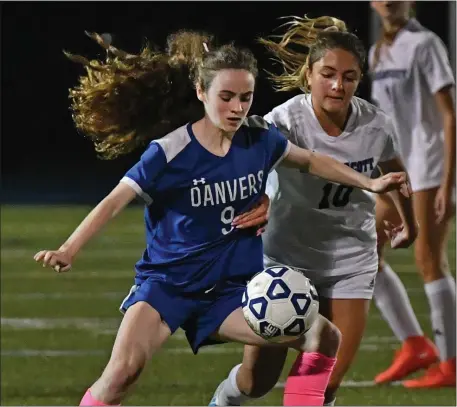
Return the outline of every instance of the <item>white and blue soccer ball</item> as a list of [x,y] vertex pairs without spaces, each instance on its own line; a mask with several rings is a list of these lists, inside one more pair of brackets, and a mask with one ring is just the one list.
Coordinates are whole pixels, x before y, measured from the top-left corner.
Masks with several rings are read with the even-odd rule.
[[253,277],[248,283],[242,298],[242,306],[245,319],[255,333],[267,340],[275,342],[284,342],[296,339],[308,331],[317,317],[319,308],[319,303],[317,291],[309,279],[301,272],[285,266],[268,267]]

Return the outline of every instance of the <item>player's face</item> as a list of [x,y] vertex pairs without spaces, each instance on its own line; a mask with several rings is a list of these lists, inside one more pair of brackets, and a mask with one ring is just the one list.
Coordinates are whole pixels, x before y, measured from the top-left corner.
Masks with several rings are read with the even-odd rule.
[[377,13],[381,18],[392,22],[408,18],[409,13],[412,3],[408,1],[372,1],[371,6]]
[[357,89],[361,76],[361,72],[357,58],[351,52],[341,49],[327,50],[321,59],[315,62],[307,74],[308,84],[310,85],[313,102],[318,104],[323,110],[332,113],[345,113],[349,107],[351,100]]
[[250,72],[240,69],[225,69],[218,72],[214,78],[208,90],[204,91],[197,90],[198,97],[204,103],[206,114],[214,125],[218,128],[229,133],[233,133],[238,130],[249,111],[252,104],[255,82],[255,78]]

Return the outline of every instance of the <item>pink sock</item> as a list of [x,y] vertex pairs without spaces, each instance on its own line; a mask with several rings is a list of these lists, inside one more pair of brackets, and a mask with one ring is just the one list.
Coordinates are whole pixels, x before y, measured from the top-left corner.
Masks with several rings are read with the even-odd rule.
[[324,394],[336,361],[336,358],[329,357],[317,352],[299,354],[290,372],[285,385],[283,402],[284,406],[322,406],[324,402]]
[[94,398],[93,397],[90,391],[90,389],[88,389],[82,399],[79,405],[80,406],[109,406],[109,405],[97,400]]

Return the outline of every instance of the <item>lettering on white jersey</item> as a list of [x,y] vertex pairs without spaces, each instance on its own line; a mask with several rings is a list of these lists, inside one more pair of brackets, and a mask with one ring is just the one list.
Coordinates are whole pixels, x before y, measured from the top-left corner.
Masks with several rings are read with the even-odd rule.
[[375,80],[383,80],[389,78],[394,78],[401,79],[405,77],[406,77],[407,71],[406,69],[388,69],[384,70],[381,70],[373,73],[372,75],[372,79]]
[[359,161],[351,162],[346,162],[345,165],[346,165],[360,173],[368,172],[373,170],[374,168],[374,158],[372,157],[367,159]]
[[230,203],[239,200],[247,199],[249,197],[257,194],[261,191],[264,180],[263,179],[264,172],[261,170],[254,174],[247,174],[249,175],[229,180],[221,181],[211,184],[207,184],[205,179],[197,180],[193,179],[193,186],[190,190],[191,206],[196,207],[204,206],[204,207]]
[[[362,160],[351,162],[345,162],[344,164],[348,166],[356,171],[360,173],[370,172],[374,170],[375,165],[374,164],[374,159],[373,157]],[[300,172],[304,173],[308,172],[304,170],[300,170]]]

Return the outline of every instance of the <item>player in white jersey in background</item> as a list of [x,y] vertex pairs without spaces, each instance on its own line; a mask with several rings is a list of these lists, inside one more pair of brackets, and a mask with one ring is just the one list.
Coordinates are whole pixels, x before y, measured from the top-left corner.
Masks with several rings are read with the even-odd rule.
[[[286,265],[302,271],[315,285],[320,297],[320,312],[335,324],[342,333],[342,342],[337,355],[337,361],[327,386],[324,403],[334,404],[335,394],[359,347],[364,331],[378,266],[375,213],[375,201],[373,196],[346,186],[325,182],[296,170],[277,168],[277,178],[269,177],[271,203],[268,227],[263,235],[265,266]],[[304,94],[294,97],[271,111],[264,118],[279,127],[292,143],[328,155],[369,176],[378,165],[382,170],[403,167],[396,154],[393,141],[394,131],[390,118],[378,108],[354,95],[361,79],[366,54],[363,45],[356,36],[348,32],[343,21],[330,17],[311,19],[295,17],[290,23],[290,28],[279,43],[261,40],[283,64],[285,71],[283,75],[272,77],[280,90],[302,89]],[[216,391],[213,405],[238,405],[245,399],[239,388],[245,386],[251,370],[255,370],[259,348],[247,345],[242,366],[238,365]],[[396,247],[408,247],[415,239],[417,233],[411,201],[394,192],[391,196],[402,216],[404,228],[393,236],[392,245]],[[284,405],[301,405],[294,402],[305,391],[295,379],[303,371],[312,371],[317,363],[302,354],[297,357],[285,386]],[[289,44],[308,47],[308,54],[300,53],[290,48]],[[245,222],[259,212],[262,208],[240,218]],[[243,372],[237,376],[236,382],[230,379],[236,368]],[[264,376],[275,375],[274,369],[267,369]],[[278,359],[281,353],[285,361],[287,350],[278,350]]]
[[[455,282],[449,272],[447,249],[449,226],[455,208],[454,204],[456,137],[455,108],[453,96],[455,82],[446,49],[438,36],[421,25],[415,18],[411,18],[412,2],[372,2],[372,7],[382,19],[382,32],[378,41],[370,50],[369,62],[372,79],[372,100],[392,118],[398,138],[398,150],[409,174],[412,188],[414,209],[420,228],[415,244],[415,258],[417,267],[424,281],[424,286],[430,307],[430,316],[441,363],[436,365],[438,353],[435,346],[424,334],[414,313],[403,283],[387,263],[382,260],[382,250],[386,237],[382,232],[378,234],[381,263],[374,295],[375,302],[397,337],[403,344],[390,367],[375,378],[376,382],[383,383],[401,379],[420,368],[430,367],[423,377],[402,383],[407,387],[435,387],[456,385],[456,319]],[[397,221],[395,208],[387,196],[380,196],[377,200],[377,223],[382,226],[384,220]]]

